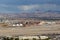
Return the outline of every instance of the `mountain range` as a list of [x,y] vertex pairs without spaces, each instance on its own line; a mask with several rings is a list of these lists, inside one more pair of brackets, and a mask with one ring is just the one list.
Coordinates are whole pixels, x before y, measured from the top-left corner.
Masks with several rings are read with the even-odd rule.
[[0,13],[0,18],[13,18],[11,19],[18,18],[45,18],[43,19],[47,18],[48,19],[53,18],[60,19],[60,11],[55,11],[47,10],[49,11],[42,12],[38,11],[31,13],[26,12],[20,13]]

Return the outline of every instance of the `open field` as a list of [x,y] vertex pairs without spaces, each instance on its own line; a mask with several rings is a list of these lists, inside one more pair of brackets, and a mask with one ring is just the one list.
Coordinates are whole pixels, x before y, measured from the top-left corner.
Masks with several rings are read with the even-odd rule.
[[7,28],[3,27],[5,28],[1,27],[0,30],[0,36],[4,36],[11,35],[38,35],[42,34],[46,34],[50,33],[48,34],[56,33],[60,34],[60,25],[40,25],[42,26],[37,26],[25,27],[9,27]]

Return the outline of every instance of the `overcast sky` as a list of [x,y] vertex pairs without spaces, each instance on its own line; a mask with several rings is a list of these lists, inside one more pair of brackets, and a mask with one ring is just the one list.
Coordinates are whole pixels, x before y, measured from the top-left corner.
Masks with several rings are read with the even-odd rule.
[[60,11],[60,0],[0,0],[0,12],[3,13],[14,13],[27,12],[35,12],[36,10],[45,11],[51,10],[56,11]]

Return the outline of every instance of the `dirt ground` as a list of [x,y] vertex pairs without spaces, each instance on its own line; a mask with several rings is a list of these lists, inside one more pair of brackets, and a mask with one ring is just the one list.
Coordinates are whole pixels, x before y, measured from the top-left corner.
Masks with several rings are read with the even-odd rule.
[[6,36],[9,35],[7,36],[12,35],[37,35],[44,34],[48,34],[49,33],[50,34],[55,33],[59,33],[60,35],[60,25],[41,25],[39,26],[34,26],[22,27],[12,27],[4,28],[6,27],[2,28],[4,27],[0,27],[0,36]]

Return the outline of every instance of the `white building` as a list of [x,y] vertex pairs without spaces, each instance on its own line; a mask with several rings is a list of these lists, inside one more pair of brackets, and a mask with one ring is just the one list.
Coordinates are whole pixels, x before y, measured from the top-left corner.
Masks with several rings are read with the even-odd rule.
[[49,37],[47,36],[40,36],[40,38],[37,36],[19,36],[19,38],[20,40],[23,39],[23,40],[26,39],[33,40],[34,39],[38,40],[39,39],[47,39]]
[[33,40],[33,38],[38,39],[40,38],[37,36],[19,36],[19,40],[24,39],[22,40],[26,39]]
[[47,39],[49,37],[45,36],[40,36],[41,39]]
[[18,26],[22,27],[24,25],[20,23],[21,24],[14,24],[11,26]]

